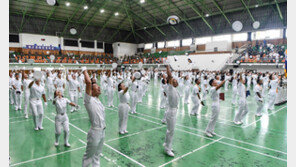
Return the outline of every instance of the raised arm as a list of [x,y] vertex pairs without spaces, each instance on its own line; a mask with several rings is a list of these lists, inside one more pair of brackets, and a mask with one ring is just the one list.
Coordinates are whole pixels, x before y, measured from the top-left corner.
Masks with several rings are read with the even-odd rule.
[[216,87],[216,91],[217,90],[222,87],[226,80],[224,80]]
[[86,92],[90,97],[92,94],[92,87],[91,80],[88,73],[87,72],[86,67],[82,67],[82,71],[84,75],[84,78],[86,86]]
[[173,78],[171,73],[169,65],[166,66],[167,72],[168,78],[167,76],[168,83],[172,85],[172,78]]
[[34,81],[32,81],[28,86],[28,88],[31,88],[34,83]]

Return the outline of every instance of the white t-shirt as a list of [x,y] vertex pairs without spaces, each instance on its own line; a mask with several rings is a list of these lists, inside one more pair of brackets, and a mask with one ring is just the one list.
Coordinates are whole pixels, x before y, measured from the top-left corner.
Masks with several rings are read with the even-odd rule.
[[41,99],[43,93],[44,95],[45,93],[44,87],[40,84],[40,86],[39,86],[35,83],[34,82],[30,89],[30,99],[37,98],[37,99]]
[[210,93],[212,101],[212,106],[219,106],[219,95],[220,91],[215,89],[217,88],[215,87],[211,87],[210,89]]
[[270,90],[270,93],[276,93],[276,90],[278,85],[278,81],[276,78],[275,80],[271,80],[270,83],[270,88],[271,86]]
[[124,90],[121,90],[119,93],[119,99],[120,103],[128,103],[130,99],[129,92],[126,92],[124,95]]
[[80,84],[79,83],[75,78],[75,80],[71,78],[69,78],[69,90],[77,90]]
[[92,128],[103,128],[103,130],[106,126],[105,121],[105,108],[98,98],[90,96],[86,93],[85,92],[85,96],[84,100],[85,104],[84,104],[88,113]]
[[23,86],[21,79],[17,79],[19,80],[16,79],[14,81],[13,79],[12,85],[13,85],[16,87],[15,91],[22,91],[21,88],[22,84]]
[[70,102],[70,100],[66,98],[58,98],[58,97],[54,99],[55,103],[56,109],[57,114],[63,114],[67,112],[67,104],[71,103]]
[[24,92],[28,92],[29,93],[30,92],[28,87],[29,85],[29,84],[33,81],[29,79],[25,79],[24,78],[23,83]]
[[246,89],[245,85],[240,82],[239,82],[238,86],[238,90],[239,100],[242,101],[246,101]]
[[178,108],[180,96],[178,90],[170,84],[168,84],[168,89],[166,93],[168,98],[168,102],[169,108]]
[[56,77],[55,84],[56,84],[58,88],[63,88],[63,86],[65,82],[63,79],[57,78]]
[[[255,87],[255,98],[257,101],[262,100],[262,87],[261,86],[257,84]],[[257,91],[261,96],[261,98],[257,95]]]

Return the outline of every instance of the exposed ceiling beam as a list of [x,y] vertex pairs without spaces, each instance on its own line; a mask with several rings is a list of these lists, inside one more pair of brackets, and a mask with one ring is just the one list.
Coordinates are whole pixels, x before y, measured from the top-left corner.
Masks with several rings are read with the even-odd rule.
[[276,4],[276,5],[280,18],[282,21],[283,23],[283,18],[282,13],[278,4],[277,0],[274,0]]
[[22,32],[23,27],[25,18],[28,8],[27,6],[26,8],[23,12],[22,15],[22,19],[19,31],[19,33]]
[[219,5],[217,1],[216,3],[216,0],[212,0],[212,1],[221,13],[229,24],[231,27],[231,22],[230,21],[225,14]]
[[55,11],[57,7],[58,6],[54,6],[48,16],[44,25],[42,29],[42,33],[41,31],[42,35],[44,33],[48,22],[50,17],[52,16]]
[[255,20],[249,9],[249,8],[244,1],[245,0],[240,0],[243,5],[249,14],[253,22],[255,22]]
[[135,39],[136,39],[136,35],[135,32],[132,18],[131,18],[129,13],[127,9],[127,5],[126,2],[127,4],[126,0],[123,0],[124,2],[123,1],[124,5],[125,11],[128,17],[129,21],[132,31],[134,38]]
[[65,26],[61,35],[62,36],[63,36],[65,32],[68,27],[69,24],[72,20],[78,11],[80,7],[84,4],[85,0],[82,0],[82,1],[77,7],[73,13],[70,18],[68,18],[67,24]]

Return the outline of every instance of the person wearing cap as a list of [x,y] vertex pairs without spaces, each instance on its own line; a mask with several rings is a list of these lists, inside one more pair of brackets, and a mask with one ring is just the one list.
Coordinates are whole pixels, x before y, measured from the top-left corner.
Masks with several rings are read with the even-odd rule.
[[46,80],[47,92],[49,102],[51,100],[53,100],[54,96],[54,78],[49,71],[46,73]]
[[207,127],[205,131],[206,136],[210,137],[214,137],[212,136],[217,134],[214,131],[216,123],[217,122],[220,111],[220,98],[219,100],[220,88],[222,87],[226,80],[222,81],[222,82],[218,80],[220,78],[218,77],[214,77],[217,79],[212,79],[209,81],[209,85],[211,86],[209,93],[212,100],[211,109],[211,117],[208,123]]
[[57,90],[54,92],[54,96],[53,105],[57,106],[56,107],[55,126],[55,146],[59,146],[59,138],[61,134],[61,130],[63,127],[64,133],[64,144],[66,147],[70,147],[70,145],[68,141],[69,139],[69,121],[66,111],[67,113],[67,104],[71,105],[73,107],[78,107],[77,103],[70,102],[70,100],[66,98],[64,98],[61,92],[62,91]]
[[20,78],[19,73],[16,73],[15,76],[15,78],[12,83],[12,88],[14,89],[15,95],[15,110],[18,111],[16,110],[21,110],[22,100],[22,98],[23,84]]
[[30,91],[30,97],[29,99],[30,109],[32,112],[33,116],[33,120],[35,128],[34,128],[37,132],[37,130],[41,130],[43,129],[42,125],[43,121],[43,113],[44,115],[42,100],[41,102],[41,97],[43,98],[45,106],[47,106],[47,100],[46,100],[44,87],[42,86],[40,82],[40,78],[35,78],[35,80],[30,83],[28,87],[29,87]]
[[167,93],[168,103],[168,107],[166,113],[167,130],[166,133],[165,142],[163,145],[165,149],[166,154],[173,157],[174,155],[173,151],[172,153],[172,148],[173,138],[176,122],[176,117],[180,99],[180,97],[179,93],[177,89],[178,85],[178,81],[172,77],[171,70],[170,72],[170,68],[167,64],[166,68],[168,77],[167,76],[168,84]]
[[239,102],[238,100],[239,109],[235,116],[234,120],[234,124],[239,125],[243,124],[242,120],[246,115],[248,112],[248,107],[246,99],[246,88],[245,83],[246,85],[246,81],[247,80],[243,79],[242,73],[240,73],[239,81],[238,86],[238,92]]
[[[103,143],[104,145],[105,131],[106,126],[105,121],[105,108],[99,99],[99,97],[101,93],[100,87],[98,84],[92,83],[92,82],[87,72],[86,67],[82,67],[82,73],[84,74],[86,86],[85,92],[84,103],[86,109],[88,114],[91,126],[91,127],[87,135],[87,143],[86,150],[83,156],[82,165],[82,167],[88,167],[89,165],[96,166],[100,166],[100,154],[102,153]],[[110,78],[110,73],[109,76]]]
[[27,74],[22,71],[23,74],[22,75],[23,88],[24,92],[24,112],[26,120],[28,117],[28,108],[29,104],[30,90],[28,86],[29,86],[29,85],[32,81],[33,80],[29,79]]
[[201,100],[200,91],[201,93],[201,88],[199,87],[200,81],[200,79],[195,79],[195,85],[194,85],[191,98],[192,98],[193,106],[192,110],[191,111],[190,115],[196,116],[198,113],[199,104],[202,103],[200,104],[204,105],[202,101]]
[[82,92],[86,91],[85,90],[85,88],[84,75],[80,72],[78,72],[78,76],[77,77],[79,84],[81,90],[79,94],[79,98],[82,98],[83,97]]
[[274,109],[274,105],[276,100],[278,88],[278,84],[280,80],[278,79],[276,74],[272,74],[271,73],[270,78],[269,89],[270,87],[268,94],[269,94],[268,109],[268,110],[272,110]]
[[111,71],[109,71],[107,81],[107,95],[108,103],[108,107],[114,107],[113,103],[114,91],[115,86],[114,85],[113,77],[111,75]]
[[[78,104],[78,94],[80,91],[80,85],[77,79],[76,78],[75,74],[72,74],[69,78],[68,74],[66,78],[68,82],[69,92],[69,94],[71,102],[75,104]],[[72,105],[71,113],[77,110],[78,109],[73,106]]]
[[129,102],[130,98],[128,90],[128,86],[127,88],[122,82],[118,84],[118,89],[119,103],[118,107],[119,125],[119,132],[120,134],[124,134],[128,133],[127,129],[128,113],[130,109]]
[[260,80],[260,77],[258,77],[256,83],[258,84],[256,84],[254,92],[255,92],[255,98],[257,105],[257,110],[256,115],[257,117],[261,117],[262,115],[263,104],[265,103],[263,103],[262,90],[263,89],[262,86],[263,82],[261,78]]

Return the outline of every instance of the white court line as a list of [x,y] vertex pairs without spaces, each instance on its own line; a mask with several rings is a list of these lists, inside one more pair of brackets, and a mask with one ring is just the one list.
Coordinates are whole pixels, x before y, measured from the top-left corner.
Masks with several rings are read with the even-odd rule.
[[9,119],[22,118],[26,117],[24,116],[21,116],[17,117],[10,117]]
[[[218,142],[222,144],[228,145],[234,147],[238,148],[251,152],[259,154],[265,156],[275,159],[277,159],[283,161],[288,161],[285,159],[279,158],[268,154],[262,153],[257,151],[242,147],[232,144],[226,143],[227,142],[217,141]],[[183,130],[176,128],[177,130],[190,134],[200,137],[202,137],[210,140],[214,140],[215,139],[210,138],[197,134]]]
[[57,153],[42,157],[34,159],[33,159],[26,161],[21,162],[10,165],[11,166],[15,166],[31,162],[40,160],[51,157],[59,155],[70,152],[74,151],[79,150],[86,147],[87,146],[82,146],[84,147],[81,147],[69,150],[63,152]]
[[[144,165],[140,163],[128,156],[115,149],[109,145],[105,143],[104,144],[104,145],[116,152],[121,155],[134,162],[138,164],[139,165],[144,167]],[[72,126],[81,132],[85,134],[86,134],[88,133],[83,130],[79,128],[71,123],[68,124]],[[46,116],[45,117],[49,119],[51,119]]]
[[124,138],[132,136],[145,132],[154,131],[152,130],[160,129],[165,127],[167,126],[162,126],[158,127],[146,130],[142,131],[141,131],[127,135],[120,137],[112,139],[111,139],[105,142],[109,142]]
[[202,146],[198,148],[183,155],[173,159],[173,160],[170,161],[166,163],[159,166],[160,167],[166,166],[167,165],[178,160],[187,156],[197,151],[206,147],[219,141],[222,139],[224,139],[222,138],[224,137],[220,138],[209,143]]
[[[268,114],[267,116],[274,114],[278,112],[287,107],[288,106],[285,106],[275,111]],[[249,127],[249,126],[254,124],[259,121],[261,121],[262,117],[261,118],[247,125],[241,127],[245,128],[248,127]]]
[[31,119],[31,118],[29,119],[22,120],[18,121],[14,121],[8,123],[10,124],[12,123],[25,122],[33,119]]
[[[226,139],[242,143],[253,146],[262,148],[268,150],[284,154],[286,155],[287,153],[274,149],[273,149],[259,145],[254,144],[239,140],[231,138],[221,135],[217,134],[218,137],[222,137]],[[186,126],[180,124],[176,124],[177,126],[184,127],[189,129],[198,131],[199,132],[205,133],[205,131],[195,128]],[[156,122],[145,119],[142,120],[144,120],[160,125],[162,124]],[[162,120],[159,118],[155,118],[157,117],[148,116],[157,120]],[[138,117],[134,115],[129,115],[135,117],[136,117],[140,119],[142,119],[141,117]]]

